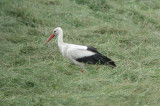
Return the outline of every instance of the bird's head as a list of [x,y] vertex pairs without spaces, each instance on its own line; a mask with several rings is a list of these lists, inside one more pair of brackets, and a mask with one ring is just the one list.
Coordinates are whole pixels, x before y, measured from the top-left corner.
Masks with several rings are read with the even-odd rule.
[[58,34],[62,33],[62,31],[61,27],[58,27],[53,30],[53,34],[49,37],[45,44],[46,44],[56,35],[60,35]]
[[58,27],[53,30],[53,34],[57,35],[62,32],[62,31],[61,27]]

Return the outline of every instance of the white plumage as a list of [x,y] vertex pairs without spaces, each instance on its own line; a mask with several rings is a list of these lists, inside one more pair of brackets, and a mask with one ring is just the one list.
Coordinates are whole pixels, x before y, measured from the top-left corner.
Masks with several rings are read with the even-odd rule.
[[86,46],[77,45],[71,44],[63,44],[67,46],[66,52],[65,53],[67,58],[68,58],[74,63],[77,65],[84,66],[84,63],[79,63],[81,62],[76,61],[77,59],[90,56],[96,54],[90,51],[88,51]]
[[83,72],[83,68],[85,63],[92,64],[98,64],[98,63],[102,64],[111,65],[113,67],[115,67],[116,66],[113,61],[105,56],[104,56],[98,52],[95,48],[91,47],[90,47],[79,45],[64,43],[63,40],[63,32],[61,28],[59,27],[58,27],[54,29],[53,33],[47,41],[46,43],[47,43],[56,35],[58,35],[58,46],[60,51],[63,56],[67,58],[75,64],[81,66],[82,70],[80,71]]

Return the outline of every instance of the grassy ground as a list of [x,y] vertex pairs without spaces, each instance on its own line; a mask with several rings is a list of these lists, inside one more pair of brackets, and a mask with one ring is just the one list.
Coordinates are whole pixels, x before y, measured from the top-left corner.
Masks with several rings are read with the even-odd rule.
[[[13,105],[61,105],[75,105],[112,106],[114,105],[125,106],[145,105],[160,106],[160,26],[160,0],[99,0],[21,0],[1,0],[0,3],[0,79],[0,105],[4,105],[8,104]],[[48,45],[44,45],[45,42],[51,34],[53,29],[58,26],[62,27],[64,31],[64,41],[67,42],[97,47],[100,52],[114,60],[118,64],[116,68],[112,69],[106,66],[90,65],[86,66],[84,74],[82,75],[79,67],[72,64],[61,56],[57,46],[57,38],[53,39]]]

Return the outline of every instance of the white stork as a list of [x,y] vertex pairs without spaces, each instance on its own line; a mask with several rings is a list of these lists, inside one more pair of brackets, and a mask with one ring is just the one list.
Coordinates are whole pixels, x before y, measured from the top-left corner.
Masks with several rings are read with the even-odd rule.
[[56,34],[58,37],[58,46],[60,51],[63,56],[67,58],[75,64],[81,66],[81,71],[83,74],[83,70],[84,66],[86,63],[91,64],[97,64],[108,65],[112,67],[116,67],[115,63],[112,60],[98,52],[96,48],[92,47],[85,46],[73,44],[64,43],[63,40],[63,32],[61,28],[59,27],[58,27],[53,30],[53,33],[46,42],[45,44],[48,43]]

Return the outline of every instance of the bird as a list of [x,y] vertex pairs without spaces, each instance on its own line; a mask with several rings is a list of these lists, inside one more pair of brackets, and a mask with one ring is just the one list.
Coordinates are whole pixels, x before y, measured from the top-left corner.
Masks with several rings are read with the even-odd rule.
[[63,31],[61,27],[56,27],[53,31],[53,33],[48,39],[45,43],[46,45],[54,36],[58,36],[58,47],[62,55],[67,58],[76,65],[80,66],[81,68],[81,72],[83,73],[85,64],[93,64],[108,65],[112,67],[112,68],[116,67],[116,65],[114,61],[100,53],[99,53],[97,49],[91,46],[85,46],[73,44],[65,43],[63,41]]

